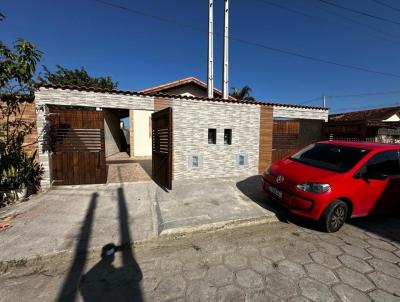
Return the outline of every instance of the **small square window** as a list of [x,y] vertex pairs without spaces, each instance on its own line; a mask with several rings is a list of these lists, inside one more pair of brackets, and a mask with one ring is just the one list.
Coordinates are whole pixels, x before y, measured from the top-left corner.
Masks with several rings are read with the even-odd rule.
[[238,163],[240,166],[244,166],[245,164],[245,156],[243,155],[239,155],[239,163]]
[[224,129],[224,144],[231,145],[232,143],[232,129]]
[[208,129],[208,144],[216,144],[216,136],[217,132],[216,129]]

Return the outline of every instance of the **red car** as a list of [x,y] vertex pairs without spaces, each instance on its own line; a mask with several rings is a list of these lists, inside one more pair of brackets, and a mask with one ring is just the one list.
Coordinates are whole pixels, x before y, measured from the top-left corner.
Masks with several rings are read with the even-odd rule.
[[340,229],[349,217],[360,217],[375,213],[386,212],[400,209],[400,145],[395,145],[361,142],[327,141],[313,144],[294,154],[272,164],[264,173],[262,180],[263,189],[275,200],[290,209],[292,213],[314,220],[320,220],[323,228],[328,232],[335,232]]

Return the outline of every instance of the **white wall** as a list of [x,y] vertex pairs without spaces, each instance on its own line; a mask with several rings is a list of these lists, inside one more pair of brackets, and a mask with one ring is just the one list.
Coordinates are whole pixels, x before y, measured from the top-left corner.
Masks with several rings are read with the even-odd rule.
[[152,156],[152,151],[151,124],[151,115],[154,111],[140,110],[134,110],[133,120],[133,124],[134,142],[133,144],[134,156]]

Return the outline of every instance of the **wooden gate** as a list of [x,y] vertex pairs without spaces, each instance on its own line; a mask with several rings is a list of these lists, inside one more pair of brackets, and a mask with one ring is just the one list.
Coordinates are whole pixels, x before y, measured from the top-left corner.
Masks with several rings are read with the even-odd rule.
[[52,178],[55,185],[70,185],[106,183],[107,174],[106,169],[104,135],[104,116],[102,111],[86,110],[58,109],[50,108],[51,136],[51,150]]
[[274,162],[285,157],[290,154],[296,151],[299,147],[300,123],[300,121],[296,120],[274,120],[273,125],[272,160]]
[[163,188],[172,189],[172,109],[170,107],[152,114],[152,176],[154,181]]

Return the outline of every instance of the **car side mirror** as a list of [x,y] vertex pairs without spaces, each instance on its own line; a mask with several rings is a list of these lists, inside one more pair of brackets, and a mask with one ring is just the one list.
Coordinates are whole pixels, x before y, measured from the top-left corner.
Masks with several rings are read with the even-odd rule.
[[379,180],[383,180],[387,179],[388,175],[386,175],[378,171],[374,170],[370,170],[365,173],[365,177],[367,177],[367,179]]
[[361,179],[361,178],[365,179],[366,178],[365,175],[367,172],[367,168],[368,167],[364,166],[362,167],[355,173],[353,177],[356,179]]
[[354,178],[359,179],[363,179],[368,182],[368,180],[372,179],[373,180],[385,180],[388,176],[378,171],[370,169],[369,171],[366,166],[364,166],[358,170],[354,175]]

